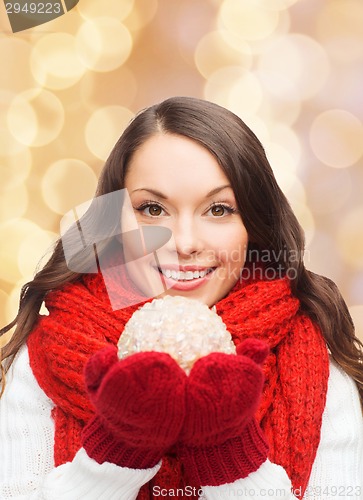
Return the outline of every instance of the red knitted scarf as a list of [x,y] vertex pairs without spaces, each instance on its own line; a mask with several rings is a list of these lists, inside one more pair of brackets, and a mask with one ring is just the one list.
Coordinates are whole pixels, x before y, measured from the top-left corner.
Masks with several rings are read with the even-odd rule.
[[[262,401],[257,416],[270,444],[269,460],[283,467],[288,473],[297,496],[302,496],[306,488],[319,442],[322,416],[325,405],[328,375],[328,352],[320,331],[310,319],[299,310],[299,301],[292,295],[286,278],[272,281],[258,281],[243,285],[237,284],[228,296],[217,303],[217,312],[225,323],[236,345],[246,338],[254,337],[266,340],[271,349],[265,365],[265,375],[266,379]],[[93,410],[84,387],[83,370],[89,357],[108,343],[116,344],[125,324],[140,304],[116,311],[112,311],[101,275],[84,275],[82,279],[72,284],[67,284],[62,290],[49,293],[46,299],[49,316],[42,316],[28,340],[30,363],[39,384],[55,405],[52,415],[55,421],[55,434],[54,453],[56,466],[72,460],[81,445],[80,435],[85,422],[91,417]],[[148,500],[153,498],[153,487],[157,485],[170,491],[185,487],[182,468],[177,458],[171,454],[163,458],[162,467],[156,476],[139,491],[138,500]],[[128,300],[138,295],[128,287],[124,293]]]

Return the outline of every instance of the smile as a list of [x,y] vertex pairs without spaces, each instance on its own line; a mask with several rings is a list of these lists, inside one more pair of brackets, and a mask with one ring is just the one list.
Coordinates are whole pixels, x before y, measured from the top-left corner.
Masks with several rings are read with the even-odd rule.
[[189,281],[197,279],[204,278],[208,274],[216,268],[208,268],[210,269],[191,271],[181,271],[166,269],[158,269],[166,278],[170,278],[176,281]]
[[166,267],[164,268],[156,268],[157,272],[162,276],[162,279],[167,288],[171,288],[174,290],[188,292],[203,286],[210,280],[217,268],[216,267],[197,269],[188,269],[184,268],[184,270],[176,269],[171,269]]

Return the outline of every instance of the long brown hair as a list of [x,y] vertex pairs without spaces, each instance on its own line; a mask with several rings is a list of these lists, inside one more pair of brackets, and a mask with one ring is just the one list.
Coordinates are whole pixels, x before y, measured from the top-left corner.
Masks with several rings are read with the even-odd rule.
[[[233,113],[213,103],[189,97],[175,97],[148,108],[137,115],[128,126],[114,147],[100,176],[96,197],[122,189],[131,156],[146,140],[157,133],[176,134],[196,141],[206,148],[215,156],[233,187],[239,209],[250,240],[249,255],[263,259],[265,267],[283,275],[288,274],[294,295],[300,300],[302,309],[320,326],[330,353],[339,365],[356,381],[363,402],[363,345],[355,335],[353,323],[345,303],[335,284],[331,280],[308,271],[303,263],[304,234],[285,196],[278,186],[262,145],[252,131]],[[2,356],[8,367],[17,351],[25,342],[39,316],[39,309],[47,293],[81,277],[79,273],[70,271],[66,262],[61,239],[59,239],[47,264],[22,288],[18,313],[14,321],[0,331],[1,336],[16,326],[11,339],[4,348]]]

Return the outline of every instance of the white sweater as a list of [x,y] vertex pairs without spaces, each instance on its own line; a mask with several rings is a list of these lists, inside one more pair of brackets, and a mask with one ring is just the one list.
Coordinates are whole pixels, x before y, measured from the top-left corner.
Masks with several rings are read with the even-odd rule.
[[[122,468],[110,463],[100,465],[90,458],[82,448],[73,461],[54,468],[53,446],[54,436],[54,424],[50,414],[54,404],[40,388],[30,368],[27,348],[24,346],[19,352],[7,376],[7,385],[3,396],[0,400],[0,498],[6,500],[131,500],[136,498],[140,487],[151,479],[160,468],[160,464],[151,469],[137,470]],[[329,500],[336,499],[363,500],[363,421],[356,384],[331,360],[327,400],[323,418],[321,439],[305,497],[309,500]],[[290,500],[295,498],[291,491],[291,483],[282,467],[276,465],[267,460],[256,472],[231,484],[217,487],[204,487],[199,497],[208,500],[263,499]],[[177,498],[187,498],[188,489],[183,496],[177,489],[168,493]],[[154,488],[154,496],[162,499],[167,492]]]

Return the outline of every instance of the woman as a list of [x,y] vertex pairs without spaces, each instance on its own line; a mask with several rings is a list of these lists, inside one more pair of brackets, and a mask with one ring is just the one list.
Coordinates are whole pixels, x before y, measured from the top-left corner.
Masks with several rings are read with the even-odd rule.
[[[50,498],[125,499],[187,496],[224,499],[242,496],[250,498],[330,498],[337,495],[347,498],[363,498],[362,485],[363,453],[363,423],[360,403],[363,397],[362,348],[341,295],[331,281],[306,270],[302,260],[304,236],[287,200],[278,187],[260,141],[236,115],[214,104],[195,98],[171,98],[138,114],[117,142],[101,174],[95,201],[82,219],[59,241],[49,262],[23,289],[18,316],[2,333],[16,325],[15,333],[3,352],[7,381],[0,407],[1,457],[0,498]],[[197,361],[188,377],[166,353],[138,353],[119,362],[115,346],[126,322],[141,303],[150,299],[159,285],[158,295],[182,295],[214,306],[230,331],[239,355],[211,354]],[[172,233],[173,237],[140,253],[130,234],[135,231],[134,216],[145,238],[153,241],[159,227]],[[96,203],[102,196],[120,191],[120,210]],[[79,227],[88,229],[91,243],[83,249],[74,243]],[[38,316],[43,299],[50,316]]]

